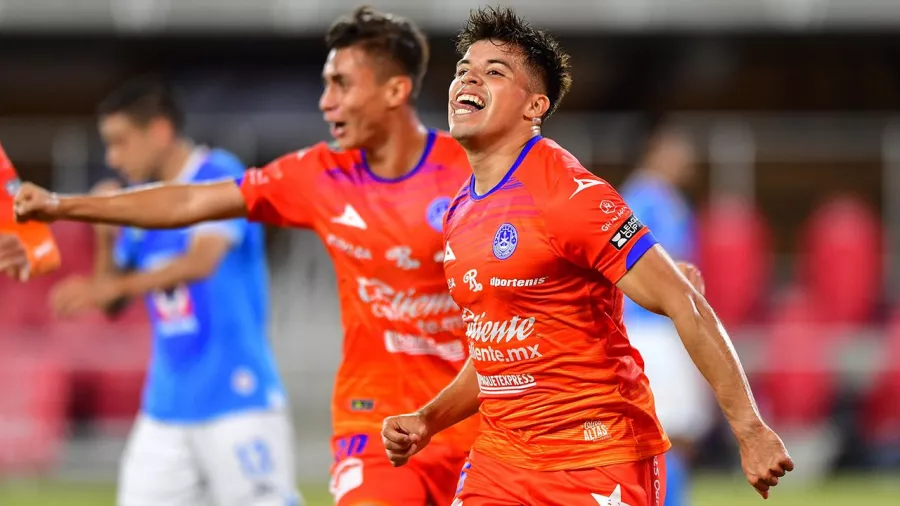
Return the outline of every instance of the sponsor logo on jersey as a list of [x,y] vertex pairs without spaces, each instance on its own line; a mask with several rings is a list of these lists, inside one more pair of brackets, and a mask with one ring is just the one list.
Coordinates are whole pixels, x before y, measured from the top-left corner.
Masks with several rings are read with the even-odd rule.
[[412,258],[412,249],[408,246],[397,246],[386,250],[385,259],[395,262],[400,269],[409,270],[418,269],[421,264],[418,260]]
[[477,281],[477,275],[478,273],[476,269],[471,269],[464,274],[463,278],[463,282],[467,283],[469,288],[473,292],[480,292],[483,288],[482,284]]
[[326,238],[326,243],[327,245],[336,249],[353,258],[360,260],[372,260],[372,255],[371,251],[361,246],[355,245],[344,239],[334,234],[329,234]]
[[548,277],[542,277],[526,279],[512,278],[502,278],[494,277],[490,279],[490,286],[495,287],[509,287],[513,288],[537,286],[543,284],[547,281]]

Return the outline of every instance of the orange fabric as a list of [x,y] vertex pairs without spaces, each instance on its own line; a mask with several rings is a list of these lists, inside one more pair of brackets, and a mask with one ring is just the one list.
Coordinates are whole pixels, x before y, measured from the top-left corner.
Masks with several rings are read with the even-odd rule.
[[455,447],[441,444],[431,444],[402,467],[394,468],[386,456],[379,433],[337,437],[332,439],[332,447],[335,457],[330,485],[330,489],[338,506],[352,506],[356,504],[382,504],[397,506],[449,505],[453,499],[459,474],[468,454]]
[[17,235],[27,251],[30,275],[35,276],[48,273],[60,267],[61,259],[59,250],[49,226],[39,222],[16,223],[13,208],[13,201],[19,184],[19,180],[14,167],[1,146],[0,147],[0,203],[0,232],[11,233]]
[[543,138],[528,147],[499,186],[485,195],[474,195],[474,188],[466,185],[451,204],[445,227],[445,271],[453,298],[463,310],[469,350],[478,375],[483,426],[474,448],[483,454],[521,468],[546,471],[582,469],[638,461],[663,453],[671,446],[655,414],[655,406],[639,353],[630,345],[623,321],[623,295],[615,284],[654,242],[653,238],[612,187],[583,168],[576,159],[553,142]]
[[[432,140],[417,168],[403,178],[385,182],[368,171],[361,151],[336,151],[324,143],[278,159],[265,168],[249,171],[240,186],[252,219],[282,226],[312,228],[322,238],[335,264],[344,332],[343,359],[338,370],[332,406],[334,434],[379,433],[385,417],[416,410],[452,381],[466,359],[460,311],[449,295],[442,268],[441,222],[451,198],[470,171],[464,151],[454,140],[444,133],[431,133]],[[451,444],[468,452],[478,426],[475,419],[437,436],[434,442]],[[333,336],[297,336],[303,339],[329,339]]]
[[474,451],[463,468],[457,488],[457,496],[451,506],[518,506],[522,505],[565,506],[661,506],[665,503],[666,468],[664,455],[651,457],[635,462],[574,471],[556,471],[546,472],[521,469]]

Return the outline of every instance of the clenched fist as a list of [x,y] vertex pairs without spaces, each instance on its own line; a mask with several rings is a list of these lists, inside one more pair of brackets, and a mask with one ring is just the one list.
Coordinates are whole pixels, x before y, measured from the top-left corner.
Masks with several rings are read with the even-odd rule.
[[764,499],[768,498],[770,488],[775,486],[779,483],[779,479],[794,469],[794,464],[779,436],[769,427],[763,425],[738,435],[742,467],[748,481]]
[[15,217],[18,222],[32,221],[53,222],[56,218],[55,214],[59,206],[59,199],[57,195],[35,185],[30,183],[23,183],[16,195],[14,201],[14,209]]
[[428,443],[431,437],[424,417],[417,413],[388,417],[383,421],[382,439],[387,455],[393,466],[397,467],[402,466],[414,455],[423,449]]

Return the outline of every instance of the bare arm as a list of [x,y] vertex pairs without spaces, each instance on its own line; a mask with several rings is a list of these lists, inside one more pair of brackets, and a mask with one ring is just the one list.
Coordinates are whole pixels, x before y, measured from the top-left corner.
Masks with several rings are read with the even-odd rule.
[[479,390],[475,368],[470,358],[454,380],[437,395],[432,401],[415,413],[389,417],[384,420],[382,431],[382,441],[393,466],[404,466],[408,460],[428,444],[432,436],[478,413],[480,402],[478,398]]
[[470,357],[452,382],[446,387],[430,402],[419,410],[419,414],[424,418],[428,427],[430,434],[435,434],[455,425],[478,413],[480,402],[478,398],[479,390],[475,368]]
[[227,238],[211,234],[204,234],[195,237],[189,249],[185,254],[159,269],[154,271],[119,274],[96,275],[92,278],[74,277],[64,281],[54,288],[52,296],[52,305],[56,313],[61,316],[73,316],[93,306],[112,314],[123,308],[123,302],[151,291],[168,289],[178,285],[209,277],[214,273],[231,244]]
[[194,239],[187,253],[158,270],[145,272],[139,272],[122,275],[119,281],[122,296],[127,297],[139,296],[151,291],[167,289],[183,283],[187,283],[207,278],[215,272],[221,260],[227,252],[230,246],[229,241],[225,238],[213,235],[201,235]]
[[46,221],[63,220],[131,226],[141,228],[181,228],[198,222],[242,217],[246,216],[247,210],[241,191],[232,180],[199,184],[160,184],[148,185],[107,195],[89,196],[57,196],[31,184],[23,185],[16,197],[15,206],[17,221],[33,220]]
[[658,245],[647,251],[632,269],[619,281],[618,286],[625,294],[642,307],[671,318],[692,360],[714,390],[719,404],[735,433],[739,435],[759,428],[763,424],[741,363],[725,330],[706,300],[685,277],[664,250]]

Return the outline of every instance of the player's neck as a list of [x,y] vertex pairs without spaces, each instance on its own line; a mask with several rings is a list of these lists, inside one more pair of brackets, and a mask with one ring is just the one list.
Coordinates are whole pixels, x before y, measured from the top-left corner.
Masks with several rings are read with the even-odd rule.
[[475,177],[475,192],[479,195],[483,195],[493,189],[505,176],[529,140],[539,133],[532,130],[514,135],[503,136],[496,141],[477,146],[466,146],[467,155]]
[[192,141],[183,138],[177,140],[164,157],[159,176],[160,180],[165,181],[171,181],[177,179],[181,174],[194,150],[194,145]]
[[369,168],[376,176],[387,179],[395,179],[401,177],[414,169],[421,158],[426,146],[429,131],[422,125],[414,111],[408,111],[398,115],[398,117],[391,120],[392,124],[383,129],[384,137],[375,147],[366,149],[366,158]]

